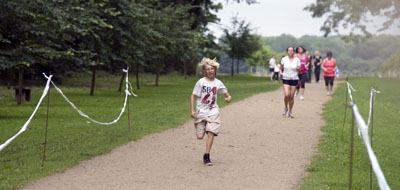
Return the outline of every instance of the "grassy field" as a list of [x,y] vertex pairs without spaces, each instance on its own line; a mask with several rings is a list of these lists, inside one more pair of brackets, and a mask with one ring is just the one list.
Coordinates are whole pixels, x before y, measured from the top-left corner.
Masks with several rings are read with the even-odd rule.
[[[21,135],[0,153],[0,189],[16,189],[25,185],[31,181],[66,169],[77,164],[81,161],[108,152],[113,148],[131,141],[137,140],[147,134],[154,133],[170,128],[176,127],[191,119],[189,109],[189,98],[195,83],[199,79],[192,77],[185,81],[181,76],[161,76],[159,88],[154,86],[154,75],[143,75],[141,79],[141,90],[134,90],[138,97],[130,97],[130,104],[131,122],[132,130],[128,131],[127,116],[126,112],[117,124],[109,126],[103,126],[87,122],[85,118],[81,117],[53,88],[51,92],[47,152],[47,159],[43,172],[40,168],[42,157],[47,98],[42,104],[25,133]],[[103,73],[99,73],[96,81],[99,87],[95,89],[95,96],[89,96],[90,76],[68,78],[62,85],[58,85],[64,92],[81,110],[97,120],[105,122],[112,121],[119,113],[124,101],[124,93],[117,92],[120,76],[113,76]],[[4,143],[9,138],[18,132],[31,114],[44,88],[44,86],[32,87],[32,100],[17,107],[13,97],[13,91],[0,86],[0,138],[0,143]],[[217,76],[227,87],[235,102],[257,93],[273,90],[279,87],[281,83],[273,83],[264,78],[241,75],[236,77],[224,76]],[[227,104],[223,101],[224,95],[220,95],[217,100],[221,107]],[[130,80],[135,85],[133,74]]]
[[[357,91],[353,93],[353,97],[359,108],[361,114],[366,123],[368,119],[370,88],[375,85],[382,92],[376,95],[374,125],[374,150],[388,183],[391,189],[400,189],[400,144],[398,140],[400,139],[400,98],[399,79],[358,78],[349,79],[349,81]],[[337,89],[332,100],[328,103],[324,112],[324,118],[328,124],[321,129],[325,134],[321,136],[318,148],[319,152],[313,159],[311,166],[308,169],[310,176],[306,179],[300,188],[305,190],[338,189],[347,189],[349,180],[349,163],[351,115],[351,110],[348,108],[346,124],[342,141],[340,138],[344,115],[345,91],[346,86],[343,82]],[[361,138],[357,134],[357,128],[355,136],[353,170],[353,189],[369,189],[369,159],[366,150]],[[375,176],[373,176],[373,181],[374,189],[379,189],[377,183]]]

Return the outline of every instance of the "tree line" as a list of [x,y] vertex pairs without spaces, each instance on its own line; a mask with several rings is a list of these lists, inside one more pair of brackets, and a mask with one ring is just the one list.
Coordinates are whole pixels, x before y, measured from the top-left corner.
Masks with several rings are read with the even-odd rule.
[[[71,1],[57,0],[10,0],[8,1],[0,1],[0,75],[2,81],[10,86],[18,83],[20,95],[24,84],[24,79],[42,79],[41,73],[43,72],[55,74],[55,80],[61,80],[61,76],[69,76],[75,72],[87,72],[92,75],[90,95],[94,94],[96,71],[100,69],[113,73],[121,73],[122,68],[130,67],[136,75],[137,88],[139,89],[139,72],[149,72],[155,74],[155,83],[157,87],[160,74],[177,70],[185,76],[195,72],[198,61],[203,57],[218,57],[223,50],[233,52],[232,43],[223,48],[216,43],[215,37],[209,32],[207,27],[209,23],[218,21],[215,12],[222,8],[222,4],[215,3],[211,0],[133,0],[75,0]],[[236,35],[235,39],[241,37],[247,40],[254,38],[249,33],[250,29],[248,23],[244,30],[247,34]],[[243,58],[235,49],[234,54],[235,58]],[[243,0],[235,0],[231,3],[239,3]],[[245,0],[250,4],[255,2],[251,0]],[[239,27],[236,29],[241,31],[244,27]],[[235,33],[239,31],[227,32],[227,34]],[[19,97],[18,103],[22,102]]]

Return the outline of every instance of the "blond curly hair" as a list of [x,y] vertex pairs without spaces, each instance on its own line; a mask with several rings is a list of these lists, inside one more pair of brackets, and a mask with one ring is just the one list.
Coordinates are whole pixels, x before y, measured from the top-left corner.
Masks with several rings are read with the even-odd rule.
[[220,64],[217,62],[216,58],[212,59],[211,59],[204,57],[203,58],[200,63],[199,65],[202,69],[203,70],[205,69],[203,68],[207,65],[214,67],[217,72],[218,69]]

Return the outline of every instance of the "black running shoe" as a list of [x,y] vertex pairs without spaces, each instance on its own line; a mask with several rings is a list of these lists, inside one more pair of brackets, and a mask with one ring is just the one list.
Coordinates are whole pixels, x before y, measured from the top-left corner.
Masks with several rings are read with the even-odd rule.
[[213,164],[210,159],[210,157],[209,153],[205,153],[207,154],[204,154],[203,159],[203,163],[208,166],[212,166]]

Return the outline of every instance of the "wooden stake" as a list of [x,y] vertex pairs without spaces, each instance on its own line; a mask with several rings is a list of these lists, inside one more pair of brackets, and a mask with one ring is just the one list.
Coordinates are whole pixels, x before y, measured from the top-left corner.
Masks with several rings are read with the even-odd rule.
[[[370,140],[371,144],[371,148],[373,148],[373,143],[374,139],[373,141],[374,135],[373,137],[374,129],[374,106],[375,94],[373,91],[372,97],[371,114],[371,130],[370,128],[371,132],[370,131],[371,135]],[[370,164],[370,190],[372,190],[373,181],[372,180],[372,164]]]
[[43,154],[41,168],[43,171],[44,167],[45,157],[46,152],[47,138],[48,122],[49,109],[50,99],[50,93],[51,85],[50,83],[47,95],[48,97],[47,104],[46,119],[45,134],[44,141]]
[[346,85],[345,92],[346,90],[345,103],[345,110],[344,119],[341,132],[340,141],[343,137],[343,133],[346,120],[347,108],[348,107],[347,104],[348,99],[347,101],[348,95],[348,86],[347,88],[348,77],[346,77]]
[[352,176],[353,172],[352,168],[353,164],[354,145],[354,122],[355,118],[354,113],[353,111],[352,118],[351,132],[350,139],[350,158],[349,175],[349,190],[352,190]]
[[129,103],[129,96],[128,94],[127,101],[127,107],[128,119],[128,123],[129,133],[130,135],[131,127],[130,122],[130,118]]

